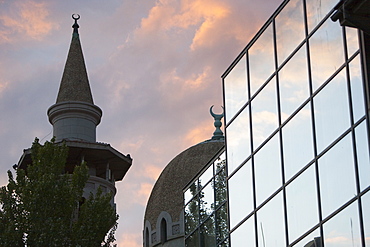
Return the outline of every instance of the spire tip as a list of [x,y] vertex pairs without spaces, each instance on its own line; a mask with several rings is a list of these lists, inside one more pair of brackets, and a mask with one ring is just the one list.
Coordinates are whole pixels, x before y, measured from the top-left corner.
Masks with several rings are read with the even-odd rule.
[[78,34],[78,30],[79,26],[77,22],[77,20],[81,19],[80,18],[80,15],[78,14],[72,14],[72,19],[76,20],[75,21],[75,22],[72,27],[73,27],[74,31],[72,32]]

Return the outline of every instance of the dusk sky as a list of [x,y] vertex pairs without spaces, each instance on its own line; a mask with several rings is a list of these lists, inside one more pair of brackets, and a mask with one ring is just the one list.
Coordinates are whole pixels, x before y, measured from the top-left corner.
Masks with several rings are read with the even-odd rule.
[[221,75],[283,0],[110,0],[106,1],[0,0],[0,156],[0,186],[7,184],[7,171],[19,160],[23,149],[30,147],[36,136],[43,142],[52,138],[52,127],[47,118],[46,110],[55,103],[72,35],[72,13],[81,14],[79,33],[95,104],[103,110],[102,121],[97,129],[97,141],[108,143],[124,154],[130,154],[134,163],[122,181],[117,183],[116,201],[119,218],[119,228],[116,234],[118,246],[133,247],[142,246],[143,217],[147,200],[153,186],[160,173],[173,157],[185,149],[204,140],[210,139],[214,130],[212,118],[209,113],[210,106],[215,104],[214,111],[219,114],[222,110],[222,92]]

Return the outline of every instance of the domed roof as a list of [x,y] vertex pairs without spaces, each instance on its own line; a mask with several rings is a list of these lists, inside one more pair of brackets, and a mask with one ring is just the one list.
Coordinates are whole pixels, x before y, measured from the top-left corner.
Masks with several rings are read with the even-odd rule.
[[183,194],[183,189],[197,174],[216,154],[224,145],[224,140],[209,140],[193,146],[180,153],[165,167],[154,186],[148,201],[145,213],[144,224],[147,219],[150,223],[153,230],[155,227],[157,219],[161,212],[164,211],[170,214],[173,222],[179,221],[180,214],[183,208],[184,199]]

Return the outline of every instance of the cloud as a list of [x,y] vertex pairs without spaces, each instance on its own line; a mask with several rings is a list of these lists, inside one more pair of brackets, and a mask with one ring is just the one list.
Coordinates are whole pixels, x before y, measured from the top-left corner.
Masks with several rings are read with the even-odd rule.
[[210,121],[205,121],[195,127],[189,130],[188,131],[185,136],[185,142],[189,144],[189,146],[207,140],[211,139],[214,128]]
[[120,235],[120,239],[117,243],[117,246],[134,247],[140,247],[142,246],[141,241],[142,243],[142,237],[141,233],[123,233],[121,237]]
[[0,11],[0,21],[2,25],[0,27],[0,36],[4,43],[6,42],[10,42],[16,38],[24,36],[31,39],[40,40],[45,36],[50,33],[53,28],[56,28],[56,25],[48,19],[49,13],[46,3],[42,2],[26,1],[13,1],[10,12]]

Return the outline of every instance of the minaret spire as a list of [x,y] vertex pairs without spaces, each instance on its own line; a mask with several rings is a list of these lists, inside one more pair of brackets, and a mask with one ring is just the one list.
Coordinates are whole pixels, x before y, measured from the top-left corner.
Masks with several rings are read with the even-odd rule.
[[79,36],[78,31],[79,26],[77,22],[80,18],[80,15],[73,14],[72,17],[75,22],[72,27],[73,31],[71,43],[64,70],[57,98],[57,103],[67,101],[80,101],[89,103],[93,104],[93,99],[90,87],[86,68],[83,55]]
[[90,142],[96,142],[96,126],[100,123],[102,112],[100,108],[94,104],[83,55],[78,30],[79,26],[77,22],[81,16],[77,14],[73,14],[71,18],[75,21],[72,26],[73,30],[72,38],[60,85],[56,103],[48,109],[49,122],[53,125],[53,134],[56,138],[57,142],[64,139],[71,140],[78,140]]

